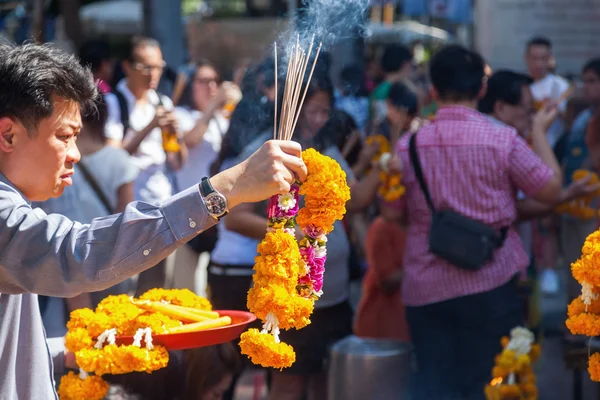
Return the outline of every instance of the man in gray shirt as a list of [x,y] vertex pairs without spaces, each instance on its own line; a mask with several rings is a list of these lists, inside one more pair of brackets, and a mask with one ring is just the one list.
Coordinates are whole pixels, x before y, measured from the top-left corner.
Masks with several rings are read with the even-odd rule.
[[306,179],[306,168],[301,159],[301,148],[297,143],[270,141],[242,163],[176,195],[159,205],[152,205],[140,202],[130,204],[122,214],[96,219],[89,225],[83,225],[59,215],[48,215],[30,206],[32,201],[42,201],[61,194],[65,186],[70,185],[74,164],[81,158],[75,142],[81,126],[80,112],[93,104],[97,91],[89,70],[81,67],[75,58],[51,47],[28,44],[22,46],[0,45],[0,400],[56,399],[53,378],[53,360],[57,369],[64,367],[64,347],[61,342],[46,343],[36,294],[67,297],[84,292],[103,290],[151,267],[202,231],[214,225],[229,209],[241,203],[261,201],[275,194],[288,192],[294,179]]

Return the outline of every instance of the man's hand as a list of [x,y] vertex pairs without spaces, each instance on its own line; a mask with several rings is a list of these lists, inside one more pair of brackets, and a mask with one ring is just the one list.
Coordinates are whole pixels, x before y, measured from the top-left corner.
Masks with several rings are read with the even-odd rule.
[[573,182],[564,190],[563,202],[569,202],[578,198],[586,196],[599,190],[600,188],[600,183],[590,184],[592,176],[591,174],[581,179]]
[[265,143],[262,147],[246,160],[236,166],[221,173],[210,179],[213,187],[227,198],[229,209],[241,203],[258,202],[269,198],[274,195],[289,192],[291,185],[296,179],[305,181],[307,173],[306,166],[301,158],[301,147],[298,143],[289,141],[276,141],[272,140]]
[[79,368],[76,362],[76,358],[74,353],[70,352],[65,349],[64,358],[64,365],[65,369],[72,369],[74,370]]
[[543,107],[536,113],[533,119],[533,134],[543,134],[545,135],[556,118],[558,114],[558,110],[556,106],[551,104]]
[[167,111],[163,109],[159,109],[157,112],[157,123],[161,130],[165,131],[174,132],[172,133],[178,132],[178,120],[173,112]]

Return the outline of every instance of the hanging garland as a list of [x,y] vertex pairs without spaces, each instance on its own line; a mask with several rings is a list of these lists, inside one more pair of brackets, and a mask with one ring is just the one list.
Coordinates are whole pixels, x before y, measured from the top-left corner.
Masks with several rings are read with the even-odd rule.
[[[571,269],[573,277],[582,285],[582,295],[574,299],[568,307],[568,317],[565,324],[572,334],[577,335],[583,335],[593,337],[600,335],[600,302],[598,294],[600,293],[600,271],[598,267],[600,260],[600,230],[589,235],[583,245],[581,258],[571,264]],[[600,354],[596,353],[591,355],[588,361],[588,371],[593,381],[600,382]]]
[[[101,377],[106,374],[123,374],[136,371],[149,373],[166,367],[170,356],[165,348],[152,343],[152,334],[172,333],[174,329],[183,329],[194,324],[183,325],[190,313],[204,313],[209,318],[216,318],[209,322],[220,320],[214,312],[210,312],[211,306],[207,300],[186,289],[175,290],[152,289],[136,300],[125,295],[109,296],[100,302],[95,311],[86,308],[73,311],[67,324],[68,331],[65,337],[65,348],[75,354],[76,362],[80,369],[79,375],[72,372],[62,377],[58,392],[60,400],[100,400],[106,396],[109,386]],[[133,345],[116,345],[116,336],[134,336]],[[157,313],[156,308],[164,311]]]
[[378,188],[378,194],[385,202],[394,202],[403,196],[405,192],[405,188],[401,183],[401,174],[397,173],[391,173],[387,167],[389,161],[392,157],[390,144],[386,137],[378,134],[367,137],[366,142],[367,145],[378,144],[378,150],[372,158],[372,163],[379,166],[380,170],[379,177],[380,184]]
[[518,327],[511,330],[510,337],[503,337],[501,340],[503,351],[495,358],[495,365],[492,371],[493,378],[490,384],[485,387],[485,392],[486,400],[510,400],[515,399],[532,400],[536,400],[538,395],[538,390],[536,384],[536,379],[531,364],[538,360],[541,352],[539,345],[534,343],[535,338],[532,332],[525,328]]
[[[280,369],[291,366],[295,361],[296,356],[293,347],[279,340],[280,329],[301,329],[309,324],[315,301],[321,296],[326,255],[326,235],[332,231],[334,222],[343,218],[346,203],[351,197],[344,172],[336,161],[309,148],[301,154],[308,171],[307,179],[302,185],[294,184],[289,193],[271,197],[268,207],[268,232],[257,248],[259,254],[255,259],[253,286],[248,293],[248,307],[263,323],[263,330],[251,329],[241,335],[240,350],[256,364]],[[299,244],[295,238],[295,216],[304,235]],[[304,195],[305,207],[299,210],[300,195]]]

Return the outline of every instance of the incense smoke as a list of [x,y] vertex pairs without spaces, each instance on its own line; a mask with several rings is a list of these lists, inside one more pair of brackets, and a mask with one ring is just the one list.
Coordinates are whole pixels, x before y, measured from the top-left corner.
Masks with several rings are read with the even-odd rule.
[[284,34],[282,42],[285,52],[289,54],[296,42],[299,35],[301,47],[307,50],[314,34],[316,47],[321,42],[323,46],[322,50],[328,50],[339,41],[353,38],[359,35],[363,35],[365,17],[370,0],[305,0],[303,8],[298,11],[300,16],[297,20],[294,27]]

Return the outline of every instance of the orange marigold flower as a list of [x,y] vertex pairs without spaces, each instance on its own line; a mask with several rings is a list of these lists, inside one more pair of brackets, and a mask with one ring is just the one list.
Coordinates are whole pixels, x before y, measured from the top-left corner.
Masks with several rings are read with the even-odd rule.
[[109,387],[108,383],[98,376],[89,376],[84,379],[82,379],[72,371],[61,378],[60,385],[58,391],[59,396],[61,400],[78,400],[82,399],[91,400],[101,400],[107,395]]
[[250,329],[241,335],[240,346],[242,354],[246,355],[251,359],[253,363],[268,368],[270,367],[280,369],[291,366],[295,361],[296,356],[293,348],[284,342],[276,343],[274,337],[270,334],[262,334],[256,329]]
[[600,336],[600,316],[594,314],[585,313],[577,315],[567,318],[566,325],[571,333],[577,335],[596,336]]
[[158,301],[164,301],[176,305],[186,307],[194,308],[207,311],[211,311],[212,307],[209,301],[205,298],[197,295],[188,289],[172,289],[168,290],[160,288],[156,288],[148,291],[141,296],[140,295],[140,300]]
[[590,375],[591,380],[596,382],[600,382],[600,353],[595,353],[590,356],[588,364],[588,371]]
[[91,347],[93,344],[92,338],[89,335],[88,331],[84,328],[76,328],[74,329],[70,329],[65,336],[65,346],[67,350],[74,353],[80,350]]

